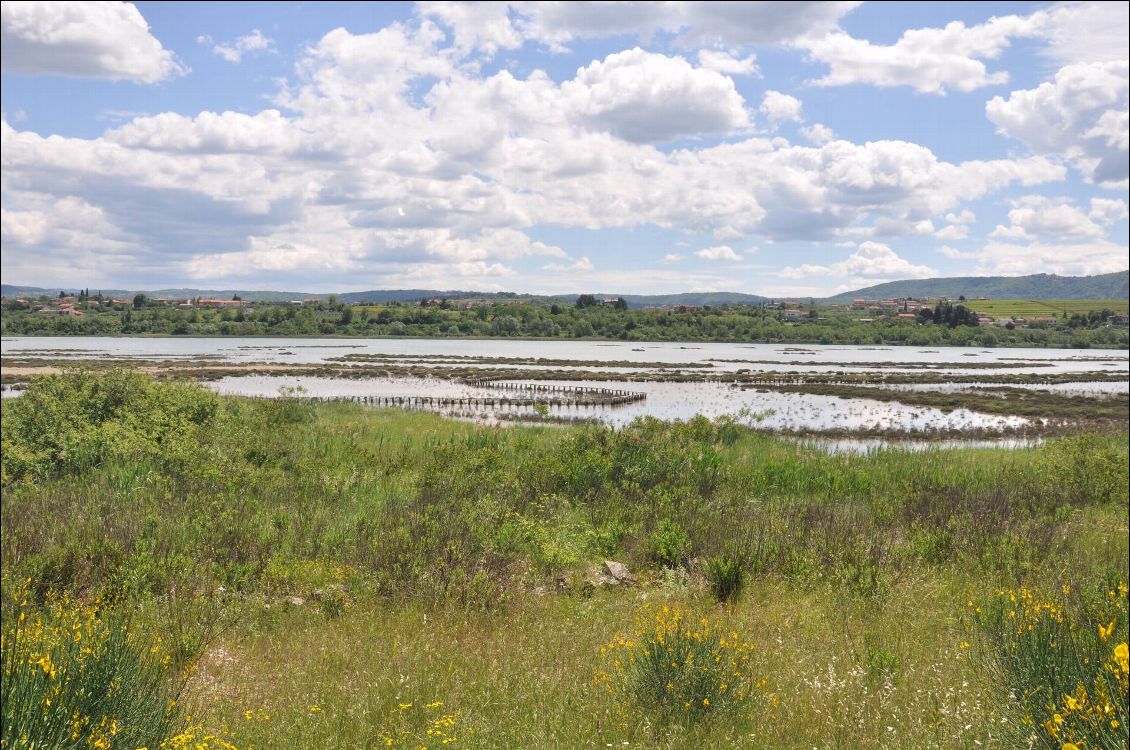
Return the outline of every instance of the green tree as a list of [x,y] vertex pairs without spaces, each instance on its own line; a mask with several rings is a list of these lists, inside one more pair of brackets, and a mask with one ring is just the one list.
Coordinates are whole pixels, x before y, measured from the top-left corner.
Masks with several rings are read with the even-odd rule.
[[596,306],[598,303],[594,295],[590,294],[582,294],[577,299],[575,305],[578,309],[582,309],[590,307]]

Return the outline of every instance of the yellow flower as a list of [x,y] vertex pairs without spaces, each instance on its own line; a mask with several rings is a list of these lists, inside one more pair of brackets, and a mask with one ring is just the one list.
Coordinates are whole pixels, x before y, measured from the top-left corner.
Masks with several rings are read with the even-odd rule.
[[318,713],[322,711],[322,709],[316,704],[314,704],[310,706],[310,712],[313,713]]
[[1116,623],[1115,621],[1111,621],[1108,626],[1104,628],[1101,623],[1097,625],[1098,633],[1102,641],[1104,642],[1108,640],[1112,634]]
[[1081,750],[1076,744],[1072,743],[1066,743],[1062,746],[1061,750]]
[[1115,661],[1123,673],[1130,673],[1130,651],[1128,651],[1128,644],[1124,642],[1117,645],[1112,653]]

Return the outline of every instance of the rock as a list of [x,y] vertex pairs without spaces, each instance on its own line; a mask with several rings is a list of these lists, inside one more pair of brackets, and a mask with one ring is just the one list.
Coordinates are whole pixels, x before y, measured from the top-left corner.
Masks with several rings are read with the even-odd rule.
[[555,583],[556,591],[559,593],[563,593],[569,591],[569,582],[567,578],[563,576],[557,576]]
[[312,590],[309,595],[309,598],[314,601],[319,602],[326,598],[339,598],[346,595],[347,591],[343,583],[332,583],[323,588],[317,588]]
[[303,597],[297,596],[289,596],[284,599],[284,601],[293,606],[300,607],[305,605],[306,601]]
[[603,562],[604,572],[618,583],[631,584],[637,581],[636,577],[621,563],[614,561],[606,560]]

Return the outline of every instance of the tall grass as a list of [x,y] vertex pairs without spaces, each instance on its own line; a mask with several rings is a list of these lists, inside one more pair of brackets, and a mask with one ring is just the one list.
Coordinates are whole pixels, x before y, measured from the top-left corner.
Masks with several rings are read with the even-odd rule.
[[[154,383],[134,374],[75,375],[34,382],[24,397],[3,403],[3,564],[31,580],[40,599],[51,589],[124,595],[162,594],[171,588],[303,595],[332,583],[366,586],[388,595],[492,607],[510,586],[575,574],[600,558],[617,557],[635,567],[678,566],[728,551],[741,556],[753,576],[778,574],[804,581],[828,580],[876,594],[917,565],[962,565],[1021,581],[1066,544],[1056,531],[1077,509],[1127,506],[1127,438],[1085,435],[1022,451],[973,451],[915,454],[890,452],[860,457],[829,456],[744,430],[727,420],[678,423],[643,420],[624,428],[481,428],[426,415],[376,411],[353,405],[302,405],[299,419],[293,403],[219,399],[195,387]],[[167,430],[143,428],[144,419],[166,410]],[[97,446],[75,458],[68,445]]]

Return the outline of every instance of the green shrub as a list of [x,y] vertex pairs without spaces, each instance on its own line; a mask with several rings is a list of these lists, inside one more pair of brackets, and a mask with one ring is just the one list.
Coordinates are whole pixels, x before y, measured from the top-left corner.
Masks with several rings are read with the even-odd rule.
[[265,407],[267,411],[267,423],[271,426],[303,424],[313,422],[316,416],[315,405],[313,399],[305,397],[306,389],[300,387],[285,387],[280,389],[279,397],[266,402]]
[[744,585],[744,566],[741,558],[729,553],[725,553],[706,560],[705,576],[716,599],[720,602],[732,602],[737,600]]
[[156,747],[176,730],[181,718],[176,703],[184,683],[173,666],[174,658],[159,640],[143,644],[131,633],[121,616],[96,601],[82,604],[66,596],[52,597],[46,607],[37,610],[29,606],[24,591],[16,590],[16,601],[6,609],[3,622],[2,677],[3,746],[75,750],[79,748]]
[[1130,666],[1127,662],[1127,587],[1125,581],[1108,584],[1100,596],[1081,596],[1069,586],[1052,596],[1030,588],[1003,591],[985,603],[969,603],[980,640],[980,653],[990,674],[1015,697],[1013,724],[1034,728],[1032,746],[1058,750],[1070,743],[1078,747],[1126,747],[1127,723],[1130,719]]
[[647,711],[666,719],[697,718],[747,700],[752,692],[750,661],[754,646],[720,622],[704,618],[692,619],[679,608],[666,606],[642,609],[638,614],[634,632],[628,636],[618,635],[600,649],[609,662],[608,669],[597,673],[596,682],[615,694]]
[[880,643],[878,638],[874,633],[868,632],[864,637],[866,653],[865,657],[868,676],[872,681],[877,681],[890,678],[897,674],[900,665],[900,661],[898,656]]
[[1127,450],[1114,440],[1095,434],[1083,434],[1059,439],[1047,446],[1037,464],[1038,469],[1036,493],[1045,495],[1052,492],[1051,502],[1065,502],[1071,505],[1082,505],[1094,503],[1117,502],[1125,505],[1128,501],[1128,486],[1126,480]]
[[329,589],[323,593],[320,602],[320,607],[323,614],[326,618],[332,620],[341,618],[344,613],[346,604],[346,598],[344,592],[339,589]]
[[200,432],[218,420],[220,408],[217,395],[199,386],[158,382],[141,373],[116,370],[101,374],[79,371],[33,378],[21,398],[4,400],[0,436],[1,445],[0,476],[5,485],[26,478],[41,478],[80,473],[118,459],[143,462],[147,459],[166,461],[186,454],[199,453]]
[[665,567],[671,568],[686,564],[691,552],[692,547],[690,537],[682,527],[669,519],[662,519],[659,523],[651,538],[651,555],[654,560]]

